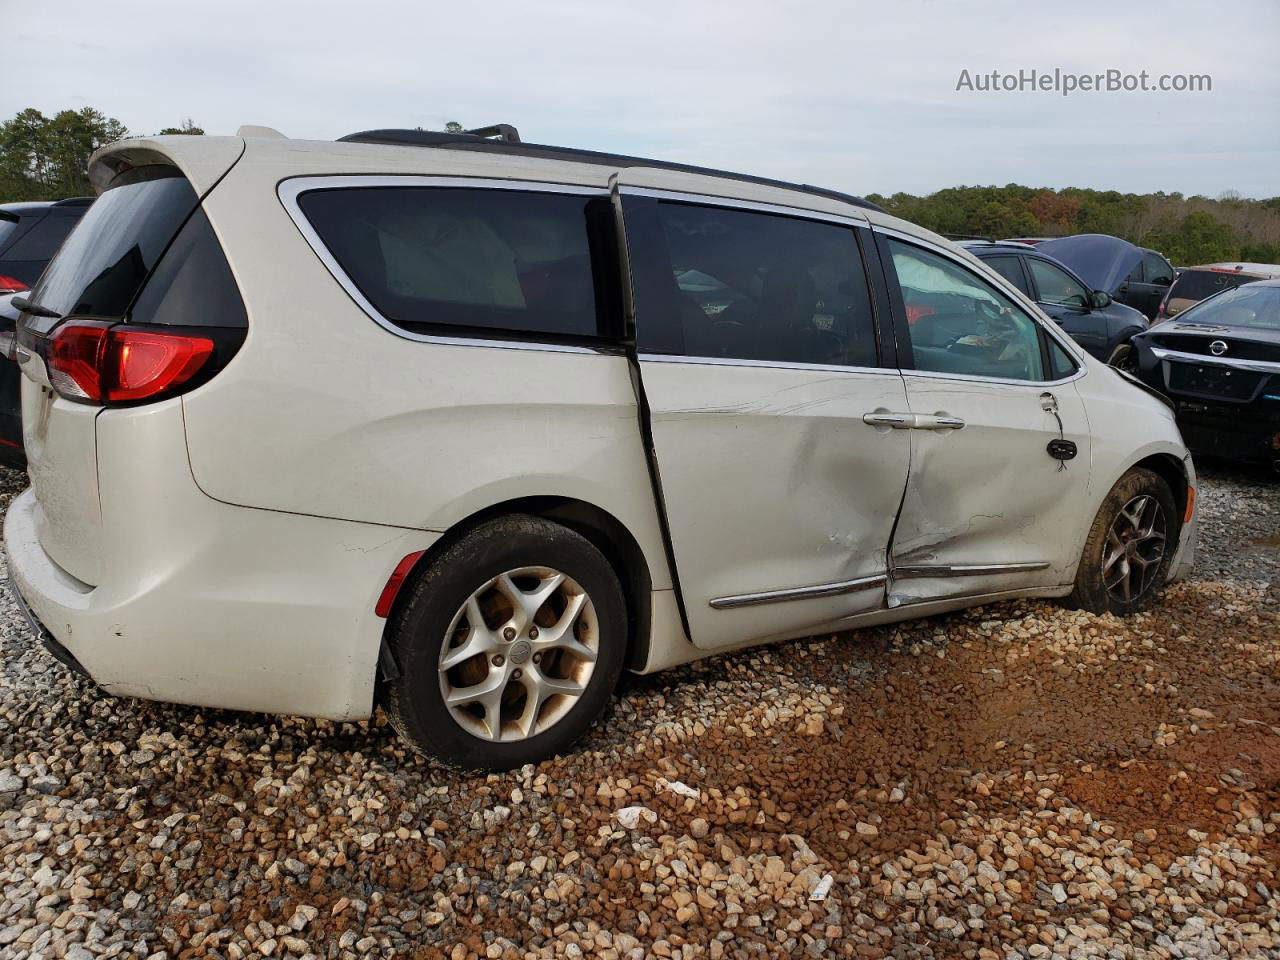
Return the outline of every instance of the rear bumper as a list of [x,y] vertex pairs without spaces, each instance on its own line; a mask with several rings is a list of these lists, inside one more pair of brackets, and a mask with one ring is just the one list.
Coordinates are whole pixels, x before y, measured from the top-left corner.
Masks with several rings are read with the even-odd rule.
[[48,525],[34,489],[13,500],[3,522],[10,577],[39,634],[42,628],[56,644],[55,656],[78,665],[109,693],[211,707],[345,719],[366,718],[372,711],[378,655],[386,622],[373,613],[379,594],[401,557],[434,544],[436,533],[234,506],[210,498],[196,486],[188,464],[181,408],[175,401],[137,410],[107,411],[98,417],[97,475],[101,503],[100,554],[94,584],[83,582],[63,569],[42,546],[40,531]]

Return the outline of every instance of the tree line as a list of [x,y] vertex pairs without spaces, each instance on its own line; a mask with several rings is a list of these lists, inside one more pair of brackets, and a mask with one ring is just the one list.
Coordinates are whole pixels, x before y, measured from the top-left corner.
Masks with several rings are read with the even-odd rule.
[[[1171,193],[1135,194],[1077,188],[1051,189],[1010,184],[1002,187],[954,186],[922,197],[900,192],[889,196],[871,194],[868,198],[894,214],[944,234],[998,238],[1096,233],[1112,234],[1160,251],[1178,265],[1230,260],[1280,263],[1280,197],[1252,201],[1229,192],[1215,199]],[[89,157],[99,146],[131,135],[123,123],[88,106],[79,110],[62,110],[50,117],[31,107],[0,123],[0,202],[58,199],[92,194],[86,170]],[[204,134],[190,119],[177,126],[164,128],[158,134]],[[450,130],[462,130],[462,125],[451,121]]]
[[[92,153],[102,145],[132,135],[123,123],[92,108],[62,110],[50,117],[33,108],[24,109],[8,120],[0,123],[0,202],[62,199],[67,197],[93,195],[87,174],[87,164]],[[158,134],[204,134],[189,118],[179,126],[164,128]]]
[[1178,266],[1233,260],[1280,263],[1280,196],[1262,200],[1246,199],[1230,191],[1215,199],[1172,193],[1134,194],[1078,188],[1050,189],[1011,184],[1001,187],[952,187],[923,197],[902,193],[867,196],[889,212],[944,234],[1002,238],[1100,233],[1118,236],[1144,247],[1156,248]]

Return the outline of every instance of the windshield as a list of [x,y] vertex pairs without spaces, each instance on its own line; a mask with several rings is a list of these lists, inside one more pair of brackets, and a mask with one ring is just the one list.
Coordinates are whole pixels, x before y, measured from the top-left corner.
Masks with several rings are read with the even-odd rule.
[[1178,323],[1191,323],[1221,326],[1239,326],[1280,330],[1280,286],[1256,284],[1247,284],[1200,303],[1186,311],[1178,317]]

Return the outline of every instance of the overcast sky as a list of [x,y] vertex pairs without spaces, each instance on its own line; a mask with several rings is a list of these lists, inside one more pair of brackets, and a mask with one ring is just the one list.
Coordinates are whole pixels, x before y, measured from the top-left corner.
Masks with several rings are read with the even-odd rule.
[[[91,105],[143,134],[191,118],[210,133],[233,133],[242,122],[272,126],[293,137],[328,138],[371,127],[513,122],[526,140],[640,154],[819,184],[858,193],[927,192],[958,184],[1021,184],[1216,195],[1230,189],[1255,198],[1280,195],[1280,4],[1274,0],[1145,3],[1014,0],[864,0],[607,3],[575,0],[362,0],[358,3],[164,0],[0,0],[5,49],[0,118],[32,105],[46,113]],[[1073,93],[956,91],[961,75],[1034,68],[1045,71],[1209,74],[1211,93]]]

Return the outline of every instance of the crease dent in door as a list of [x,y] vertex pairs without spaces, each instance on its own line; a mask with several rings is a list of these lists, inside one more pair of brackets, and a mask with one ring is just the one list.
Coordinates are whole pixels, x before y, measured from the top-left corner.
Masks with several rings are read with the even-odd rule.
[[[1031,430],[999,415],[970,417],[966,428],[950,433],[912,429],[912,451],[905,493],[890,553],[893,576],[889,593],[890,607],[965,594],[983,594],[1029,586],[1029,573],[1038,584],[1070,582],[1072,558],[1078,556],[1085,523],[1076,524],[1079,530],[1063,528],[1064,506],[1085,498],[1089,477],[1086,457],[1063,468],[1044,452],[1043,437],[1059,437],[1059,423],[1049,411],[1034,411],[1044,422]],[[1064,402],[1065,437],[1087,446],[1088,425],[1073,387],[1058,388]],[[950,396],[929,398],[929,381],[915,380],[910,387],[915,410],[954,405],[956,384],[940,385]],[[998,389],[971,386],[974,401],[985,406],[1009,401]],[[1024,409],[1032,398],[1022,398]]]

